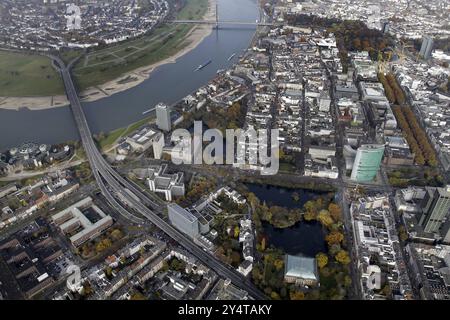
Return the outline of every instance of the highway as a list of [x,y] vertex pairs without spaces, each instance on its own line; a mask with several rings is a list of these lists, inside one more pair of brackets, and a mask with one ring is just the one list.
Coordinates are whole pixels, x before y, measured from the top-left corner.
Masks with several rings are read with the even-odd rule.
[[[155,196],[154,197],[144,194],[133,184],[129,182],[111,167],[103,157],[97,148],[95,144],[77,93],[70,74],[70,64],[68,68],[58,57],[50,56],[61,73],[67,95],[80,137],[93,173],[102,193],[113,208],[132,223],[139,224],[150,222],[160,229],[171,238],[189,251],[206,265],[218,273],[219,276],[230,279],[232,283],[248,292],[253,298],[261,300],[268,298],[254,286],[251,281],[243,276],[230,266],[221,262],[217,258],[194,243],[194,241],[186,236],[160,217],[158,214],[162,212],[164,208],[164,203]],[[116,199],[122,199],[122,202],[126,202],[126,208]]]

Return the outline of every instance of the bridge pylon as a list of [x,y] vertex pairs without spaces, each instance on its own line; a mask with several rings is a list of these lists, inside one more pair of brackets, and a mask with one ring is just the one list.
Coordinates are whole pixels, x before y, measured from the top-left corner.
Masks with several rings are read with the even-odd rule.
[[219,28],[219,19],[218,4],[218,0],[216,0],[215,9],[215,25],[214,29],[218,30]]

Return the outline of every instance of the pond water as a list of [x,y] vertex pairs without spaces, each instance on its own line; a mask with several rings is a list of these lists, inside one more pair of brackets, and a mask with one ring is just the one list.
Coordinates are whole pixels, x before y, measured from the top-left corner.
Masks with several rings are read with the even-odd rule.
[[325,241],[325,235],[322,226],[319,222],[306,222],[302,221],[291,227],[282,229],[276,228],[269,223],[265,222],[263,224],[264,233],[266,236],[269,244],[283,250],[285,253],[293,255],[301,255],[310,257],[314,257],[318,252],[327,252],[327,249]]
[[[318,222],[309,222],[301,221],[292,227],[280,229],[273,226],[269,223],[265,222],[263,224],[264,233],[267,238],[269,244],[281,249],[287,254],[313,257],[318,253],[327,251],[325,240],[325,234],[322,225]],[[268,206],[279,206],[289,208],[301,208],[308,201],[327,194],[327,192],[319,191],[313,191],[302,189],[292,189],[274,186],[255,184],[250,183],[246,185],[250,192],[254,193],[261,201],[265,201]],[[292,195],[295,191],[299,197],[298,201],[295,201]]]
[[[275,206],[273,205],[289,208],[300,208],[309,200],[314,199],[319,196],[328,194],[327,192],[319,191],[311,191],[303,189],[291,189],[274,186],[255,184],[249,182],[246,186],[250,192],[254,193],[261,201],[265,201],[268,206]],[[294,201],[293,194],[294,192],[298,194],[299,198],[298,201]]]

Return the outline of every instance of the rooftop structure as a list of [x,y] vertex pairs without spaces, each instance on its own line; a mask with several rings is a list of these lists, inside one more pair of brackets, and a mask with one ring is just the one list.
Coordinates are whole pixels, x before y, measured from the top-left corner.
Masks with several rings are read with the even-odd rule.
[[0,275],[1,291],[5,290],[9,299],[23,299],[23,296],[28,299],[32,298],[53,284],[59,277],[62,271],[65,275],[65,271],[58,267],[58,261],[62,261],[63,257],[63,251],[59,244],[48,233],[48,226],[44,220],[39,219],[25,227],[12,236],[0,242],[0,255],[6,266]]
[[176,204],[172,203],[173,204],[168,204],[168,214],[170,222],[179,230],[187,235],[192,238],[197,238],[200,234],[198,217],[189,211]]
[[147,150],[151,147],[153,147],[153,152],[155,160],[161,158],[165,142],[164,141],[164,134],[148,125],[146,125],[135,132],[131,135],[126,138],[124,143],[120,144],[118,148],[118,154],[127,154],[129,151],[128,145],[131,147],[132,151],[143,152]]
[[420,55],[425,59],[429,59],[431,56],[431,55],[433,48],[433,40],[431,37],[427,36],[426,35],[423,39],[420,51]]
[[287,283],[294,283],[297,285],[309,285],[307,286],[317,285],[319,281],[316,259],[314,258],[286,255],[285,258],[285,269],[284,278]]
[[[57,202],[74,192],[79,188],[79,184],[72,178],[70,171],[61,171],[54,173],[50,173],[37,180],[31,184],[18,189],[15,185],[10,185],[10,187],[4,190],[3,197],[0,196],[0,229],[4,228],[13,224],[18,223],[28,218],[39,210],[46,206]],[[11,203],[17,203],[17,206],[11,206]]]
[[52,220],[65,234],[69,234],[71,243],[76,247],[80,246],[81,244],[98,236],[106,229],[113,224],[113,219],[94,204],[92,198],[88,197],[64,210],[52,216]]
[[374,179],[380,167],[381,161],[383,157],[385,146],[383,145],[362,145],[357,151],[355,160],[353,166],[351,177],[352,180],[360,182],[369,181]]
[[420,218],[419,223],[423,227],[425,232],[436,233],[440,232],[440,230],[443,224],[448,218],[450,214],[450,185],[446,188],[438,188],[426,187],[426,192],[424,198],[422,207],[423,213]]
[[[0,41],[0,45],[10,48],[49,51],[66,47],[75,48],[87,48],[97,46],[101,43],[112,44],[143,35],[152,29],[168,15],[170,10],[169,2],[163,0],[153,0],[150,5],[143,6],[132,0],[90,1],[89,3],[77,2],[80,13],[82,28],[75,29],[79,37],[70,36],[74,30],[69,28],[66,14],[68,1],[45,0],[41,1],[29,1],[21,0],[15,1],[5,0],[0,3],[0,9],[6,17],[12,17],[1,21],[0,26],[3,31]],[[26,30],[26,35],[21,31]]]
[[382,84],[378,82],[359,82],[359,85],[361,97],[363,101],[382,102],[387,102],[387,99],[385,95],[384,89]]
[[392,295],[404,299],[411,295],[412,290],[410,280],[403,259],[393,215],[390,209],[389,199],[385,194],[376,196],[360,198],[352,202],[350,209],[355,235],[355,247],[357,259],[356,264],[361,273],[362,277],[360,281],[364,299],[383,299],[390,298],[385,296],[375,293],[373,289],[381,289],[386,283],[381,282],[379,288],[374,288],[367,286],[369,274],[368,270],[369,266],[374,265],[382,269],[381,279],[385,279],[392,291]]
[[251,298],[246,291],[240,289],[233,285],[230,281],[226,280],[220,279],[213,288],[206,300],[250,300]]
[[165,104],[161,103],[159,103],[156,107],[157,125],[160,130],[167,132],[171,130],[172,123],[171,125],[171,111],[170,107]]
[[174,174],[170,174],[166,173],[167,168],[167,164],[164,164],[160,166],[153,166],[148,168],[147,171],[148,175],[147,180],[151,192],[163,193],[167,201],[172,201],[174,196],[184,196],[185,192],[184,178],[184,174],[180,172]]
[[424,300],[450,300],[450,246],[440,245],[436,246],[416,243],[409,243],[406,248],[410,258],[408,261],[410,267],[416,276],[413,280],[418,288],[420,288],[420,298]]

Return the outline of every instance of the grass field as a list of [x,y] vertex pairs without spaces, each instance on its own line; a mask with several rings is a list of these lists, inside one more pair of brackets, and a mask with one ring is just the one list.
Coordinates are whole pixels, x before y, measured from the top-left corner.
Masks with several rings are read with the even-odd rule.
[[[185,39],[186,35],[195,27],[191,25],[164,25],[152,31],[149,35],[136,39],[95,51],[79,61],[75,67],[74,72],[75,80],[78,86],[81,90],[107,82],[135,69],[156,63],[173,55],[181,50],[189,44]],[[188,0],[185,7],[181,10],[177,16],[178,19],[194,19],[201,18],[206,12],[208,8],[208,0]]]
[[112,147],[114,144],[119,138],[127,136],[141,127],[146,124],[150,122],[154,119],[154,116],[150,116],[138,121],[138,122],[132,124],[127,127],[117,129],[106,134],[104,138],[100,139],[100,141],[98,141],[98,144],[102,150],[105,150]]
[[41,56],[29,55],[23,55],[15,53],[0,52],[0,96],[47,96],[64,94],[64,88],[60,76],[52,66],[50,59]]
[[72,62],[72,60],[81,55],[83,52],[82,50],[66,49],[68,50],[60,51],[59,54],[60,58],[67,64],[71,62]]
[[[82,90],[111,81],[132,70],[158,62],[175,54],[189,44],[185,39],[186,35],[195,27],[191,25],[163,25],[146,36],[94,51],[81,59],[74,67],[73,74],[78,87]],[[63,84],[59,75],[51,66],[51,62],[48,58],[35,55],[24,55],[0,52],[0,96],[16,96],[20,97],[33,96],[47,96],[64,94]],[[208,8],[208,0],[187,0],[186,5],[177,15],[177,19],[194,19],[201,18],[206,12]],[[79,55],[80,51],[71,50],[62,52],[60,57],[67,63]]]

